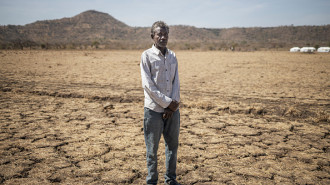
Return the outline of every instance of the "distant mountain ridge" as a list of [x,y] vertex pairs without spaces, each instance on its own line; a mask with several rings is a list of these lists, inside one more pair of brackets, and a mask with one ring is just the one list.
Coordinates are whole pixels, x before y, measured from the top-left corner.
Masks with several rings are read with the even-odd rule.
[[[36,22],[22,26],[6,25],[8,26],[0,26],[0,45],[2,49],[30,47],[57,48],[63,49],[68,48],[72,49],[77,48],[100,47],[112,49],[141,49],[149,46],[152,42],[150,38],[150,28],[144,27],[133,27],[129,26],[106,13],[99,12],[94,10],[89,10],[70,18],[65,18],[53,20],[36,21]],[[263,27],[214,29],[208,28],[198,28],[191,26],[175,25],[177,26],[170,26],[170,46],[179,49],[208,49],[213,50],[226,49],[235,47],[245,50],[254,50],[262,48],[272,49],[285,48],[297,45],[326,46],[330,45],[330,25],[318,26],[286,26],[262,28]]]

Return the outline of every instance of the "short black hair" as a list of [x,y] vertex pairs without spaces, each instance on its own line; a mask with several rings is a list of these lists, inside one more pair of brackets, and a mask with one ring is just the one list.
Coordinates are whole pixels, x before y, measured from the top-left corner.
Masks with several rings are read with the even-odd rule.
[[165,22],[161,21],[158,21],[154,22],[151,28],[151,36],[154,36],[154,31],[157,27],[161,27],[161,28],[165,27],[168,33],[169,31],[169,27]]

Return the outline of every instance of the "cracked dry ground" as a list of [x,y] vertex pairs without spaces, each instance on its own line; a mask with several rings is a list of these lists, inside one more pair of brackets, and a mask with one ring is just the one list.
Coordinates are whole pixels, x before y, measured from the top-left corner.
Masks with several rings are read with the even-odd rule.
[[[311,55],[282,52],[194,52],[178,51],[182,102],[181,109],[181,126],[177,173],[179,182],[186,184],[330,184],[329,139],[329,84],[330,54],[318,54]],[[0,129],[0,184],[143,184],[146,175],[145,150],[142,127],[143,113],[143,95],[140,83],[139,59],[141,51],[0,51]],[[159,153],[159,166],[160,178],[164,173],[164,143],[162,138]]]

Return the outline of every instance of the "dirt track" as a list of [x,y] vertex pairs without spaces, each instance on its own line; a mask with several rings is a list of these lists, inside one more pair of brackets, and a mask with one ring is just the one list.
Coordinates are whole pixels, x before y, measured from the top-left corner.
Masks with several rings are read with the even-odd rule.
[[[329,79],[330,54],[306,54],[282,52],[190,52],[178,51],[182,104],[181,109],[181,127],[177,174],[179,182],[186,184],[330,184],[330,118]],[[141,51],[0,51],[0,184],[143,184],[146,175],[145,150],[142,127],[143,111],[143,92],[141,88],[139,62]],[[164,144],[159,150],[159,164],[160,178],[164,173]]]

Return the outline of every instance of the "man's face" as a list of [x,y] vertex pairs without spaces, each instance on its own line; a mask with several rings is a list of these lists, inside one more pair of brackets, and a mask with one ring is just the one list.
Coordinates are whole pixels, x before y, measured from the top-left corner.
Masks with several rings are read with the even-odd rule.
[[167,44],[168,40],[168,30],[164,27],[157,27],[156,29],[155,27],[153,39],[156,46],[156,47],[161,48],[165,48]]

